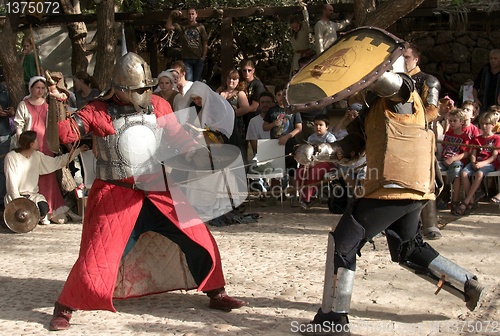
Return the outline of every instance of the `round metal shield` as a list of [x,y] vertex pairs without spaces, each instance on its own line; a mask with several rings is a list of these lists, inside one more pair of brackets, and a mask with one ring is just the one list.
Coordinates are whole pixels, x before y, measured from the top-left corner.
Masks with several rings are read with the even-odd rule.
[[40,217],[40,213],[38,208],[34,202],[26,198],[19,198],[14,200],[7,204],[4,211],[4,221],[7,227],[12,231],[16,233],[26,233],[32,231],[36,227]]
[[404,41],[381,29],[372,27],[361,27],[347,33],[321,54],[305,66],[291,79],[286,88],[284,94],[285,101],[291,111],[297,112],[314,110],[346,98],[370,85],[387,70],[391,69],[392,63],[402,55],[404,46]]

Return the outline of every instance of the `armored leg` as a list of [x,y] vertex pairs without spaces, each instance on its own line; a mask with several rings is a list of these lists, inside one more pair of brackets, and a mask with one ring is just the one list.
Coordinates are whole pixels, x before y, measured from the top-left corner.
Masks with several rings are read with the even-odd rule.
[[429,200],[422,210],[421,214],[422,230],[422,234],[428,239],[435,240],[441,238],[442,236],[438,227],[437,228],[438,221],[436,204],[436,200]]
[[336,335],[349,334],[349,323],[347,313],[349,312],[352,292],[354,283],[356,260],[356,254],[361,248],[363,244],[365,232],[364,228],[354,219],[350,213],[346,213],[342,217],[334,231],[329,233],[328,240],[328,245],[322,305],[318,312],[310,323],[301,325],[302,335]]
[[474,310],[480,298],[483,288],[479,283],[476,276],[449,260],[443,257],[427,243],[424,243],[419,235],[414,239],[403,243],[397,234],[391,230],[387,230],[386,235],[391,255],[393,261],[397,261],[402,267],[411,271],[422,278],[432,283],[437,285],[439,289],[436,293],[441,289],[445,290],[457,297],[465,301],[466,305],[469,310]]

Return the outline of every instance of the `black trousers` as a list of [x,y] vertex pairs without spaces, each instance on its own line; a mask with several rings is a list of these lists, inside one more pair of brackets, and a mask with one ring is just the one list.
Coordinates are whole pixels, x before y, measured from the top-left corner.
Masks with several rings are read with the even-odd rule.
[[420,213],[426,201],[399,200],[359,199],[349,206],[332,233],[335,243],[335,269],[342,267],[355,271],[356,267],[356,254],[363,246],[365,242],[384,230],[391,230],[399,236],[400,244],[412,241],[421,241],[420,237],[419,222]]
[[189,269],[195,281],[199,286],[208,274],[212,266],[212,260],[208,252],[201,246],[194,242],[157,209],[149,199],[145,198],[144,202],[139,215],[124,252],[124,256],[131,250],[142,234],[148,231],[152,231],[160,234],[166,237],[173,242],[177,244],[185,255]]
[[361,199],[354,205],[352,214],[354,218],[365,230],[365,236],[370,239],[386,229],[392,230],[397,233],[403,242],[408,241],[417,235],[419,227],[419,220],[421,211],[427,201],[401,200],[389,200],[367,199]]

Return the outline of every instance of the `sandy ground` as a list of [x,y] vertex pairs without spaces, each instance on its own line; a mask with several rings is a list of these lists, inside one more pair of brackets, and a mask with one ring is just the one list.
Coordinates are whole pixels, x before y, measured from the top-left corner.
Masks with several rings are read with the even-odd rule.
[[[328,229],[337,223],[340,215],[329,214],[325,205],[320,205],[305,212],[286,203],[283,209],[279,206],[264,208],[253,205],[250,211],[258,211],[262,216],[258,223],[237,225],[211,229],[220,247],[229,294],[249,301],[248,307],[228,313],[207,309],[207,297],[197,292],[174,292],[116,302],[117,313],[98,311],[82,311],[74,313],[70,330],[56,333],[59,335],[296,335],[297,325],[312,318],[319,306],[322,294],[323,274]],[[444,291],[434,296],[435,287],[390,261],[384,237],[375,238],[375,247],[366,244],[358,263],[350,316],[352,329],[358,335],[496,335],[500,334],[499,247],[500,227],[498,223],[499,207],[483,203],[472,215],[460,218],[441,212],[441,221],[448,224],[442,232],[444,238],[430,243],[445,256],[478,275],[487,288],[480,305],[475,312],[469,312],[462,301]],[[28,234],[14,234],[5,229],[0,229],[0,335],[46,335],[53,304],[78,253],[81,224],[72,224],[40,226]]]

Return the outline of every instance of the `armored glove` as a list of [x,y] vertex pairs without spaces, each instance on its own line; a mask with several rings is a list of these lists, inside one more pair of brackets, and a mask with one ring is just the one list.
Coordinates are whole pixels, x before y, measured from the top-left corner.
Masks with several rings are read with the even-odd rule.
[[313,164],[317,162],[333,162],[338,161],[337,154],[342,152],[341,148],[337,145],[333,143],[322,143],[318,144],[305,144],[299,145],[296,149],[294,154],[295,160],[299,163],[303,165],[309,165]]

